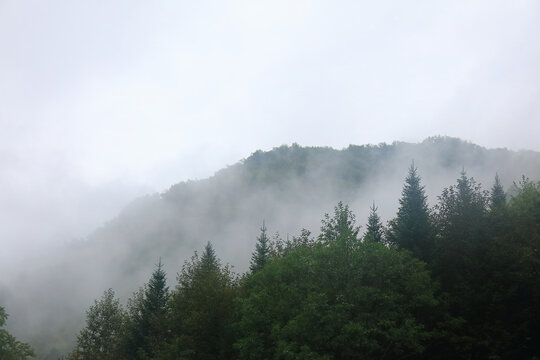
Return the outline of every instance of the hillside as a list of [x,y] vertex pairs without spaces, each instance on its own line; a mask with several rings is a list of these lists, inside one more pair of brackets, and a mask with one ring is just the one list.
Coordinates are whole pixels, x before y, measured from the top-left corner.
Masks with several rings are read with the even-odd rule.
[[247,158],[216,173],[207,179],[177,183],[166,191],[137,199],[116,217],[82,241],[70,244],[66,249],[3,285],[0,301],[11,312],[10,325],[18,335],[31,343],[41,359],[54,358],[70,347],[77,329],[81,327],[85,309],[105,289],[112,287],[124,301],[146,280],[160,257],[172,285],[185,260],[209,241],[213,243],[217,252],[224,261],[233,264],[238,272],[245,271],[261,224],[264,220],[271,234],[279,232],[282,238],[299,234],[303,226],[317,235],[322,215],[330,211],[340,199],[349,204],[361,226],[366,222],[371,204],[375,202],[384,221],[395,217],[404,178],[412,161],[417,166],[431,204],[435,204],[442,189],[453,184],[462,169],[489,189],[497,172],[505,189],[511,192],[511,184],[525,175],[532,179],[540,179],[540,153],[526,151],[516,152],[503,149],[487,149],[455,138],[434,137],[417,144],[398,142],[376,145],[350,146],[342,150],[320,147],[282,146],[267,152],[257,151]]

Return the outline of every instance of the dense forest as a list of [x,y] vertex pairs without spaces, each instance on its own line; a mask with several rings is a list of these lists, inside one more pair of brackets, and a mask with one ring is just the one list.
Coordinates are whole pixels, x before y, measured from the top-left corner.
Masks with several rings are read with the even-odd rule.
[[[156,198],[135,203],[119,218],[91,237],[84,245],[94,250],[84,256],[115,257],[107,269],[112,279],[120,279],[87,309],[85,323],[66,359],[429,359],[534,359],[540,357],[540,285],[538,281],[540,266],[540,183],[524,177],[505,190],[494,170],[490,189],[486,190],[463,170],[455,184],[445,188],[429,202],[423,175],[424,163],[432,175],[436,168],[444,178],[459,162],[469,170],[509,163],[527,170],[539,168],[536,154],[519,155],[506,151],[491,151],[453,139],[432,139],[421,145],[433,150],[423,157],[406,153],[407,144],[353,147],[342,153],[326,148],[281,147],[267,153],[260,152],[207,180],[178,184]],[[388,184],[379,180],[405,158],[416,160],[402,175],[397,213],[383,221],[377,192],[369,194],[376,203],[364,201],[367,222],[359,222],[347,203],[359,203],[355,188],[375,178],[381,187]],[[311,223],[304,224],[305,213],[313,213],[321,203],[308,200],[315,192],[327,200],[342,197],[332,213],[324,216],[319,233],[313,235],[307,230],[299,230],[296,236],[269,234],[268,225],[297,222],[296,227],[314,228]],[[196,220],[200,225],[199,250],[180,267],[171,262],[171,253],[185,244],[158,241],[159,237],[189,239],[196,230],[171,226]],[[226,254],[231,235],[244,236],[248,225],[261,230],[245,246],[238,246],[248,261],[245,271],[234,271]],[[147,272],[141,288],[131,296],[120,285],[123,278],[131,281],[149,255],[156,268]],[[25,359],[31,355],[31,349],[2,329],[0,351],[15,342],[21,352],[0,359]],[[133,238],[128,246],[104,252],[121,229]],[[230,227],[221,226],[248,212],[259,221]],[[274,197],[301,204],[287,211],[266,200]],[[242,206],[241,197],[254,199],[255,207]],[[516,169],[499,172],[506,180]],[[140,214],[159,214],[151,222]],[[286,212],[280,217],[271,215],[277,208]],[[162,211],[165,203],[167,208],[182,209],[171,213]],[[138,219],[127,226],[126,218]],[[325,179],[336,178],[330,187]]]
[[177,286],[171,290],[166,285],[166,275],[160,261],[147,282],[123,307],[111,288],[87,311],[86,327],[78,334],[76,347],[65,359],[445,359],[536,359],[540,354],[540,285],[538,278],[540,267],[540,184],[524,178],[515,186],[515,195],[508,199],[497,177],[490,191],[485,191],[463,171],[455,185],[443,190],[435,207],[429,208],[417,169],[412,165],[404,184],[397,216],[383,227],[374,204],[364,231],[356,224],[355,216],[346,204],[338,203],[332,215],[325,215],[319,236],[313,238],[307,229],[293,239],[269,238],[264,222],[253,252],[249,271],[240,275],[221,263],[210,243],[186,262],[177,277]]

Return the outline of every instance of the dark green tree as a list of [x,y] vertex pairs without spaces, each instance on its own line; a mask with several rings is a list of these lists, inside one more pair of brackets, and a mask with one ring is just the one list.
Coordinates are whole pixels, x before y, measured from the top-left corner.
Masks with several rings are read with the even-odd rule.
[[384,229],[379,216],[377,213],[377,208],[374,202],[370,209],[370,214],[368,218],[368,222],[366,227],[366,231],[364,235],[364,241],[368,242],[372,242],[383,243]]
[[250,272],[254,273],[262,269],[268,260],[270,255],[270,241],[266,233],[267,230],[264,221],[260,230],[261,232],[257,240],[255,251],[252,255],[250,267]]
[[[517,193],[509,202],[508,212],[513,229],[507,236],[506,241],[499,242],[502,255],[507,262],[503,264],[504,272],[499,270],[498,275],[500,276],[499,287],[504,293],[504,304],[501,318],[507,319],[505,326],[512,337],[512,341],[508,347],[512,352],[513,358],[520,359],[531,359],[540,358],[540,283],[537,278],[540,273],[540,182],[535,182],[523,177],[520,183],[515,186]],[[512,309],[511,314],[508,314],[508,309]]]
[[401,249],[405,249],[411,251],[413,255],[429,263],[432,254],[433,238],[433,227],[430,216],[426,195],[416,168],[413,163],[410,167],[402,192],[402,196],[399,201],[400,204],[396,218],[390,221],[387,236],[388,242]]
[[124,351],[127,358],[134,359],[142,359],[153,358],[158,354],[168,339],[169,334],[168,319],[170,313],[169,308],[169,290],[166,284],[166,274],[162,267],[161,258],[148,283],[133,297],[129,303],[128,337],[126,342]]
[[506,204],[506,195],[500,181],[498,174],[496,174],[494,184],[491,189],[489,201],[490,210],[495,210],[505,206]]
[[465,319],[466,324],[454,334],[462,339],[462,347],[461,352],[452,354],[455,358],[488,358],[490,354],[492,345],[487,317],[489,317],[488,304],[491,295],[488,284],[493,272],[493,268],[490,264],[489,255],[494,245],[489,238],[487,215],[489,196],[474,179],[468,177],[464,170],[457,180],[457,184],[443,190],[436,207],[437,237],[435,254],[432,263],[433,273],[440,282],[443,291],[447,293],[447,301],[453,317]]
[[67,360],[96,360],[94,359],[114,360],[122,358],[121,351],[121,345],[123,340],[125,319],[125,314],[119,302],[115,297],[114,291],[109,288],[104,294],[100,300],[96,300],[87,312],[86,326],[77,337],[77,343],[73,352],[67,356]]
[[466,172],[462,171],[456,185],[444,189],[439,199],[436,218],[438,231],[437,252],[437,272],[440,276],[446,289],[450,289],[453,285],[464,285],[463,277],[472,271],[476,265],[481,263],[480,258],[486,249],[486,218],[488,202],[488,193],[482,190],[481,186],[472,178],[467,177]]
[[378,243],[364,243],[352,244],[346,260],[342,256],[343,243],[334,242],[327,244],[320,243],[309,247],[298,247],[282,258],[277,258],[247,280],[245,296],[239,300],[240,308],[239,337],[234,347],[239,351],[238,359],[345,359],[410,358],[421,354],[434,335],[427,320],[437,308],[437,302],[433,296],[435,288],[422,262],[407,253],[388,248]]
[[172,311],[171,318],[172,340],[168,348],[161,358],[195,359],[199,360],[222,359],[231,359],[233,338],[232,323],[234,312],[234,300],[237,289],[236,281],[229,267],[221,265],[211,244],[209,242],[205,247],[203,254],[199,257],[197,253],[183,266],[182,271],[178,276],[178,284],[171,301]]

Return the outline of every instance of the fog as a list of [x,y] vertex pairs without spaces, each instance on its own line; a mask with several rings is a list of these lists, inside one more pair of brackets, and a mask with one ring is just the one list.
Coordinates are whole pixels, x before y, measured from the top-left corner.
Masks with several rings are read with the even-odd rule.
[[[171,283],[182,262],[206,241],[214,241],[219,255],[242,271],[246,268],[250,250],[263,218],[272,234],[278,230],[282,237],[297,235],[304,226],[316,235],[322,216],[340,200],[348,202],[362,225],[374,200],[384,221],[394,216],[403,180],[411,160],[416,160],[432,205],[443,187],[458,176],[462,166],[488,188],[496,171],[507,188],[523,173],[535,178],[539,167],[536,155],[524,152],[481,163],[472,158],[460,158],[460,163],[441,165],[440,158],[409,149],[386,163],[357,189],[343,188],[343,181],[320,181],[328,174],[315,163],[310,165],[307,177],[284,184],[283,193],[271,187],[251,192],[239,187],[235,164],[259,149],[268,150],[285,143],[346,149],[349,144],[376,144],[397,141],[420,142],[432,134],[455,136],[489,148],[540,151],[540,103],[540,4],[535,0],[443,2],[420,1],[412,5],[389,0],[375,3],[306,1],[221,2],[204,0],[193,4],[170,1],[153,4],[137,1],[77,3],[61,0],[48,2],[0,0],[0,300],[20,306],[7,309],[16,330],[46,324],[53,311],[44,316],[26,310],[35,298],[46,298],[42,308],[67,306],[45,292],[46,288],[3,290],[19,282],[24,287],[38,282],[67,289],[81,283],[71,301],[76,313],[109,286],[122,284],[122,274],[104,266],[129,253],[134,241],[143,244],[158,236],[139,266],[123,267],[132,277],[120,291],[128,297],[135,283],[142,285],[159,256],[164,256]],[[231,171],[217,180],[183,185],[194,199],[162,201],[170,186],[191,179],[206,179],[227,165]],[[216,214],[232,221],[224,226],[174,226],[177,215],[185,216],[180,225],[199,224],[212,212],[212,204],[237,207]],[[182,200],[194,207],[189,212],[178,208]],[[217,194],[225,186],[233,198]],[[78,270],[53,278],[72,266]]]
[[170,286],[174,288],[176,274],[180,272],[184,262],[209,241],[213,243],[221,260],[233,266],[234,271],[242,274],[247,268],[263,220],[271,234],[278,232],[283,239],[299,235],[302,228],[308,228],[317,237],[324,213],[331,213],[338,201],[345,201],[357,216],[357,225],[365,225],[371,204],[375,201],[384,222],[395,216],[405,176],[412,161],[418,167],[430,204],[434,205],[443,188],[454,184],[463,168],[489,190],[497,172],[506,189],[523,174],[540,180],[540,154],[533,152],[513,152],[506,150],[490,150],[452,138],[431,138],[419,144],[400,143],[362,147],[352,146],[339,151],[328,148],[279,147],[269,152],[257,152],[239,163],[219,171],[208,179],[178,183],[166,191],[140,197],[128,205],[116,216],[88,236],[52,249],[45,257],[31,259],[24,268],[13,271],[11,278],[2,282],[0,301],[8,307],[13,316],[10,325],[15,333],[27,339],[47,354],[58,354],[68,349],[84,319],[84,311],[106,288],[113,287],[123,302],[146,282],[159,258],[164,262]]
[[346,1],[341,3],[271,1],[254,4],[207,2],[188,4],[164,1],[157,4],[118,1],[84,4],[68,2],[8,1],[0,2],[0,147],[2,202],[2,263],[33,247],[46,248],[51,242],[82,237],[121,208],[134,195],[160,191],[179,181],[210,176],[215,170],[231,164],[259,149],[268,150],[281,144],[323,145],[339,148],[354,144],[420,140],[435,134],[457,136],[485,146],[538,150],[539,117],[540,5],[535,1],[473,1],[448,4],[421,1],[412,6],[393,1],[364,4]]

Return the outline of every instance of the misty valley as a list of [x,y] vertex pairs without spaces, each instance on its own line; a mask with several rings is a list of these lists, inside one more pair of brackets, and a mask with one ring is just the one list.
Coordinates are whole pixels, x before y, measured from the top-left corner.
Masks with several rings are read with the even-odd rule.
[[0,360],[23,359],[72,360],[117,359],[314,359],[540,359],[540,152],[485,148],[456,138],[433,136],[420,143],[395,142],[391,144],[351,146],[342,150],[325,147],[280,146],[270,151],[259,151],[205,179],[177,183],[164,192],[137,198],[119,214],[84,239],[70,242],[44,259],[31,259],[0,282]]

